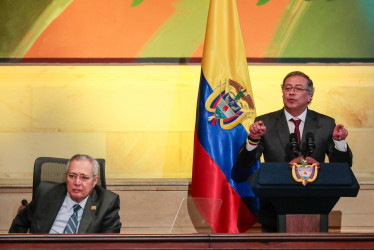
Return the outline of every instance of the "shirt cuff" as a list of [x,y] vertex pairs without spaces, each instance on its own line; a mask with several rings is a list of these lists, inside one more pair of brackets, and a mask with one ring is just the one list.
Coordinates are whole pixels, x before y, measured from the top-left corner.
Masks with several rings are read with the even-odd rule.
[[340,140],[340,141],[333,139],[335,146],[335,148],[339,151],[343,152],[347,152],[347,144],[346,140]]
[[248,138],[247,136],[246,141],[246,147],[247,151],[252,151],[259,145],[253,145],[249,143]]

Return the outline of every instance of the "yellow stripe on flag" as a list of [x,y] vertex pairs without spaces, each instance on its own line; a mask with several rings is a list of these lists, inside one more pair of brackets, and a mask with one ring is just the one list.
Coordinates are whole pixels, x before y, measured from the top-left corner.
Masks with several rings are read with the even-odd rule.
[[249,127],[256,115],[248,69],[244,45],[242,37],[238,13],[235,0],[211,0],[207,24],[202,63],[202,71],[208,83],[214,91],[222,91],[223,84],[231,79],[241,85],[245,88],[253,103],[253,108],[250,113],[246,114],[247,118],[242,121],[244,128],[248,131]]

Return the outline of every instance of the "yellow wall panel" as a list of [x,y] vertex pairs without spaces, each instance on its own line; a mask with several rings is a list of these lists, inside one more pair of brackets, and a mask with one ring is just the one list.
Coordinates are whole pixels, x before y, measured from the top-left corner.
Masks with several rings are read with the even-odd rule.
[[0,115],[1,119],[0,126],[0,131],[22,131],[32,127],[32,125],[34,118],[32,115],[32,89],[27,87],[15,89],[6,87],[0,86]]
[[[180,166],[174,166],[180,169],[180,173],[183,173],[183,177],[191,177],[192,173],[193,154],[194,142],[194,131],[190,132],[181,133],[181,146],[182,144],[181,151],[181,162]],[[172,167],[169,171],[171,172],[173,171]]]
[[[360,174],[360,178],[364,178],[367,173],[371,172],[374,178],[374,174],[372,162],[372,158],[374,154],[372,143],[374,139],[374,129],[351,129],[349,132],[349,136],[347,137],[347,141],[353,152],[353,170],[357,173],[355,174]],[[366,176],[369,177],[371,176]]]
[[105,133],[82,133],[36,132],[13,132],[11,133],[0,133],[0,184],[7,184],[32,183],[32,177],[34,162],[37,157],[46,156],[69,158],[75,154],[79,153],[92,155],[97,158],[106,158],[106,137]]
[[[153,132],[155,133],[128,132],[130,133],[107,133],[107,150],[106,154],[107,158],[107,165],[110,166],[110,171],[108,171],[108,178],[141,178],[145,176],[153,178],[166,177],[178,177],[178,167],[174,168],[174,166],[180,166],[180,149],[181,145],[180,134],[175,132],[163,133]],[[165,176],[165,169],[171,168],[173,168],[173,172],[169,172],[167,176]]]
[[[69,157],[76,153],[86,153],[107,159],[107,178],[191,177],[193,153],[193,141],[197,95],[201,69],[200,65],[58,65],[49,66],[7,65],[0,67],[0,146],[0,182],[22,183],[31,181],[33,161],[39,156],[50,156]],[[338,123],[343,123],[350,132],[348,139],[354,154],[354,171],[359,175],[374,180],[374,171],[369,168],[370,158],[374,151],[366,141],[374,136],[374,105],[372,97],[374,93],[374,67],[370,65],[250,65],[249,69],[257,113],[259,115],[282,108],[281,81],[287,73],[294,70],[300,70],[308,74],[313,79],[316,91],[310,108],[334,117]]]
[[[0,111],[15,105],[20,109],[19,116],[25,116],[25,122],[18,123],[19,119],[3,128],[11,130],[27,122],[31,122],[32,126],[28,123],[21,128],[26,131],[40,130],[45,131],[140,131],[146,130],[169,131],[189,130],[194,124],[198,80],[200,71],[198,67],[181,67],[187,70],[178,70],[169,66],[158,67],[152,66],[129,67],[123,66],[115,66],[111,67],[105,66],[67,66],[19,67],[16,73],[12,67],[7,66],[0,69],[6,71],[1,81],[1,87],[7,86],[14,77],[15,86],[19,88],[9,90],[8,93],[3,93],[4,104],[0,106]],[[15,95],[27,102],[20,107],[20,100],[6,100],[14,97],[10,95]],[[20,96],[21,91],[27,91],[24,97]],[[13,75],[6,73],[9,68]],[[29,71],[34,68],[34,75]]]
[[344,124],[349,127],[354,128],[374,128],[374,88],[374,84],[371,86],[363,86],[359,85],[355,86],[348,87],[344,86],[337,88],[333,89],[329,89],[326,101],[327,113],[333,113],[336,120]]

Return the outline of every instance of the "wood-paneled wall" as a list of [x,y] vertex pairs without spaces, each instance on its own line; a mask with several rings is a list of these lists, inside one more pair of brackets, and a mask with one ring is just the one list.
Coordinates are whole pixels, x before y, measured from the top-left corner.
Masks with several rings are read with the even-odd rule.
[[[8,65],[0,67],[0,184],[31,184],[33,161],[40,156],[52,156],[68,158],[77,153],[84,153],[107,160],[107,179],[136,178],[190,178],[192,169],[193,139],[197,95],[201,65],[31,65]],[[310,108],[334,117],[337,123],[343,123],[349,131],[348,141],[354,155],[353,169],[360,181],[373,181],[374,172],[371,166],[371,156],[374,152],[371,143],[374,138],[374,65],[249,65],[249,69],[257,114],[261,114],[282,108],[280,85],[284,76],[289,72],[295,70],[304,71],[313,79],[316,91]]]

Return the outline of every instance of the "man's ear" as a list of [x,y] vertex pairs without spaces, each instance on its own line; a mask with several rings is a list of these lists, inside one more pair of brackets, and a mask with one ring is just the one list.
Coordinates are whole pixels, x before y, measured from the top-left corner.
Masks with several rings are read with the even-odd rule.
[[93,187],[97,184],[98,180],[98,176],[95,176],[94,183],[93,182]]
[[313,95],[314,94],[310,94],[308,103],[310,103],[312,101]]

